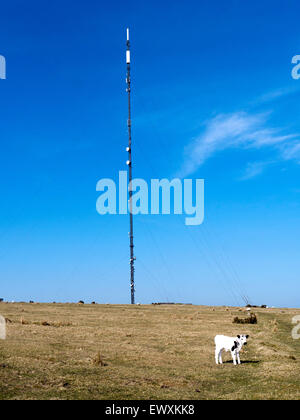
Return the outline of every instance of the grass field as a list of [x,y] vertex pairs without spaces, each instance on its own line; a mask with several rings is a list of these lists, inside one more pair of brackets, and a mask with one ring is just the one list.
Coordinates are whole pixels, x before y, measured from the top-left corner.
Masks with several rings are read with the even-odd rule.
[[[247,317],[246,313],[238,308],[212,307],[180,305],[155,306],[52,304],[0,303],[0,314],[7,318],[7,340],[0,340],[0,399],[296,399],[300,399],[300,340],[292,340],[292,316],[300,315],[300,309],[255,309],[258,319],[258,325],[237,325],[232,323],[234,316]],[[244,333],[250,334],[248,345],[241,354],[243,365],[235,366],[230,362],[230,353],[225,355],[225,363],[221,366],[215,366],[213,337],[219,333],[229,335]]]

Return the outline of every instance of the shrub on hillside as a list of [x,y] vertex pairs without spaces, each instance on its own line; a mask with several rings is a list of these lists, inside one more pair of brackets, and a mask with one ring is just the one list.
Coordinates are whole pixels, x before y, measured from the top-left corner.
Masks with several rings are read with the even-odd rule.
[[253,313],[251,313],[249,317],[245,318],[241,318],[237,317],[234,318],[233,323],[240,324],[257,324],[258,321],[256,315]]

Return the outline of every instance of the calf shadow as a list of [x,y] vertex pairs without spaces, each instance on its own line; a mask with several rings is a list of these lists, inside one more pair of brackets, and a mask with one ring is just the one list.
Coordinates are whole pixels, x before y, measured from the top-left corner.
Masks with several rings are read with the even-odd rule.
[[[241,361],[241,364],[258,364],[261,362],[257,360],[244,360],[246,361]],[[231,360],[227,360],[229,361],[224,361],[223,364],[233,364],[233,361]]]

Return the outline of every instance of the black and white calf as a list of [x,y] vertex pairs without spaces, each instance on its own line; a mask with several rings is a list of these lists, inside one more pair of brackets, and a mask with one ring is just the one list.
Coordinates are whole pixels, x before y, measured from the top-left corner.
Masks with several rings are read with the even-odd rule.
[[222,335],[217,335],[215,338],[215,358],[216,364],[222,364],[222,352],[223,350],[232,352],[231,353],[234,365],[241,364],[240,357],[239,353],[242,348],[242,346],[247,344],[248,335],[237,335],[237,337],[229,337]]

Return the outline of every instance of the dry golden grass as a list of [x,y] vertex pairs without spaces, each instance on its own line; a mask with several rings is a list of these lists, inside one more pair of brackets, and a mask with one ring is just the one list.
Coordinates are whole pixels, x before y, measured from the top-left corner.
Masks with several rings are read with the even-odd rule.
[[[7,340],[0,342],[0,399],[300,399],[300,340],[292,340],[292,317],[300,314],[300,310],[284,309],[256,309],[258,325],[233,325],[233,318],[241,313],[240,308],[228,308],[178,305],[158,306],[52,304],[20,304],[0,303],[0,313],[12,322],[7,323]],[[213,337],[218,333],[230,335],[245,333],[250,334],[249,345],[241,355],[243,365],[235,367],[229,362],[230,355],[225,356],[226,363],[221,366],[215,366]]]

